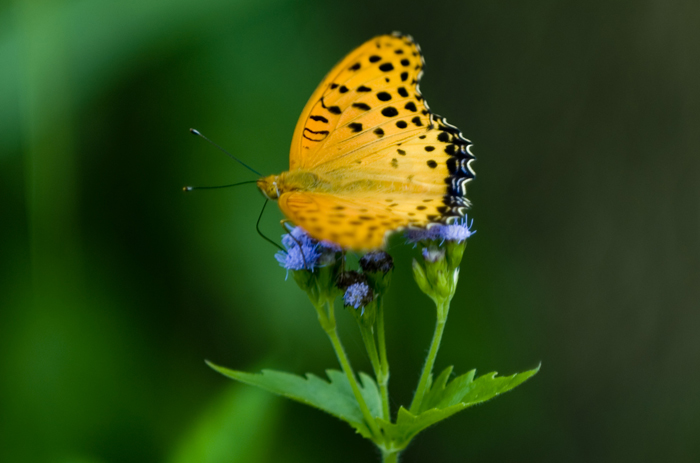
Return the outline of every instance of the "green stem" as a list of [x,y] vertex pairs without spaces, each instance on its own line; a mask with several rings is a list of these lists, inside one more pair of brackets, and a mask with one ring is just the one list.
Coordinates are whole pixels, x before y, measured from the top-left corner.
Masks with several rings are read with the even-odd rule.
[[382,434],[363,397],[360,390],[352,368],[337,333],[334,311],[334,301],[330,300],[327,302],[328,312],[328,316],[322,315],[323,309],[316,307],[319,314],[319,319],[324,329],[329,337],[342,368],[346,375],[361,411],[372,433],[375,437],[376,441],[382,440]]
[[381,366],[377,352],[377,349],[373,333],[371,327],[366,327],[360,324],[360,330],[364,344],[366,349],[375,374],[378,381],[382,373]]
[[389,365],[387,356],[385,335],[384,322],[384,311],[383,298],[380,296],[377,302],[377,333],[379,354],[380,358],[381,376],[377,373],[377,379],[379,384],[381,396],[383,416],[385,419],[390,420],[391,418],[389,406],[388,383],[389,379]]
[[399,452],[397,451],[395,452],[387,453],[383,453],[382,456],[382,463],[397,463],[398,461]]
[[417,414],[421,406],[423,398],[425,394],[428,381],[431,375],[435,360],[440,344],[446,322],[447,316],[449,309],[449,301],[443,301],[438,304],[437,311],[438,317],[430,349],[424,365],[417,389],[410,407],[410,413]]

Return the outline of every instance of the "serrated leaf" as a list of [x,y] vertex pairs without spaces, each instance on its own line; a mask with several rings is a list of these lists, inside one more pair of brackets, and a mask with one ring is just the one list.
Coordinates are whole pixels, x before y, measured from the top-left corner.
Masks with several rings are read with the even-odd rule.
[[[437,403],[437,396],[441,394],[453,370],[453,366],[449,366],[439,374],[433,383],[432,374],[429,378],[426,387],[428,392],[424,396],[421,408],[421,412],[425,408],[423,405],[431,403]],[[430,409],[434,407],[426,407]]]
[[[264,370],[259,374],[236,371],[207,362],[210,367],[228,377],[247,384],[259,387],[268,391],[320,409],[350,424],[358,433],[367,438],[372,438],[372,434],[365,422],[363,416],[348,380],[344,373],[337,370],[325,370],[330,382],[324,380],[312,374],[308,374],[304,377],[288,373],[271,370]],[[373,416],[381,416],[381,402],[379,390],[373,379],[364,373],[360,373],[360,391]]]
[[433,385],[431,385],[423,400],[419,410],[421,412],[435,408],[444,408],[459,403],[467,392],[470,384],[473,380],[475,369],[452,380],[449,384],[446,384],[454,367],[450,366],[443,371],[438,377]]
[[431,390],[424,400],[424,404],[435,404],[434,408],[428,409],[417,415],[411,413],[402,406],[399,410],[396,424],[379,419],[378,421],[388,441],[393,441],[394,449],[399,450],[405,448],[414,436],[426,428],[449,417],[458,412],[473,405],[484,402],[498,395],[513,389],[538,372],[540,367],[531,370],[506,377],[496,377],[496,372],[489,373],[472,381],[474,370],[457,378],[445,386],[445,382],[451,371],[451,367],[443,371],[435,381]]

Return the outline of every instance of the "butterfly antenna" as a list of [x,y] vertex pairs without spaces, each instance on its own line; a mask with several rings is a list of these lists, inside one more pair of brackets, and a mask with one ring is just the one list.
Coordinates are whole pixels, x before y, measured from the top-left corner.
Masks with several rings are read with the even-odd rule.
[[218,189],[232,187],[246,184],[257,183],[256,179],[255,180],[247,181],[232,184],[217,186],[203,186],[205,187],[197,186],[187,186],[183,187],[183,192],[187,192],[195,190],[208,189]]
[[234,160],[242,165],[252,172],[261,177],[262,177],[262,174],[251,167],[236,157],[216,143],[209,139],[196,129],[190,128],[190,133],[199,136]]
[[257,221],[256,226],[257,233],[265,240],[267,241],[282,251],[285,251],[285,249],[275,242],[269,238],[264,235],[260,229],[260,222],[264,212],[266,206],[270,199],[266,199],[264,203]]

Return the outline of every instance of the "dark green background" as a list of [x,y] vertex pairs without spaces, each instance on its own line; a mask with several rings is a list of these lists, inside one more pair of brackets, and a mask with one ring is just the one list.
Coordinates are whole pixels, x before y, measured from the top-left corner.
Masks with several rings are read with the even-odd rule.
[[[416,37],[428,61],[421,87],[433,110],[458,126],[475,145],[477,179],[469,188],[477,234],[470,240],[437,368],[455,364],[459,373],[472,368],[509,374],[543,364],[539,375],[515,391],[450,419],[415,439],[403,462],[691,462],[700,455],[700,309],[700,4],[692,1],[495,1],[469,2],[222,0],[16,1],[0,5],[0,462],[376,462],[375,450],[344,424],[317,411],[229,381],[204,365],[205,358],[236,369],[255,370],[265,367],[320,374],[337,363],[309,303],[272,257],[274,249],[254,233],[263,199],[253,186],[183,195],[182,185],[213,185],[251,179],[252,175],[186,131],[194,126],[267,174],[286,170],[291,134],[303,105],[323,76],[345,53],[376,34],[400,30]],[[410,399],[432,330],[434,311],[410,278],[410,259],[417,253],[397,240],[391,242],[398,269],[388,302],[388,336],[394,408]],[[368,370],[359,335],[347,313],[341,313],[342,334],[355,367]],[[262,224],[268,234],[278,237],[280,213],[271,207]]]

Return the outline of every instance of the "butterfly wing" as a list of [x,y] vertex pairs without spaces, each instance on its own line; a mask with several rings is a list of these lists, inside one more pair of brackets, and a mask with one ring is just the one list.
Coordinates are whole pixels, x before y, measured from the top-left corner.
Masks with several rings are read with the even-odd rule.
[[[326,239],[354,249],[371,249],[383,245],[386,232],[410,225],[423,226],[436,221],[448,222],[464,214],[469,204],[465,196],[467,183],[475,177],[470,164],[475,159],[469,150],[471,143],[462,136],[459,130],[431,112],[419,89],[424,63],[419,47],[410,37],[395,33],[374,38],[354,50],[331,71],[311,97],[300,118],[293,138],[290,156],[290,170],[301,169],[332,180],[332,190],[323,192],[295,192],[279,203],[284,213],[318,239]],[[368,225],[369,219],[358,218],[373,214],[388,215]],[[322,223],[313,229],[309,219],[304,223],[305,213]],[[334,210],[335,206],[344,207],[345,220]]]
[[439,196],[427,197],[421,194],[402,195],[401,200],[397,195],[379,200],[376,196],[359,193],[340,196],[326,193],[310,192],[290,192],[282,195],[279,199],[280,208],[294,223],[302,227],[315,239],[334,242],[344,248],[360,251],[374,250],[384,247],[388,233],[415,224],[426,224],[439,215],[438,209],[443,206]]
[[386,123],[388,118],[392,118],[400,111],[411,112],[411,118],[418,116],[423,125],[427,125],[427,106],[423,104],[418,87],[424,63],[419,47],[410,37],[397,34],[374,37],[353,51],[331,70],[312,95],[299,118],[292,141],[290,153],[290,170],[297,169],[311,170],[316,166],[358,148],[382,141],[388,143],[409,136],[411,132]]

